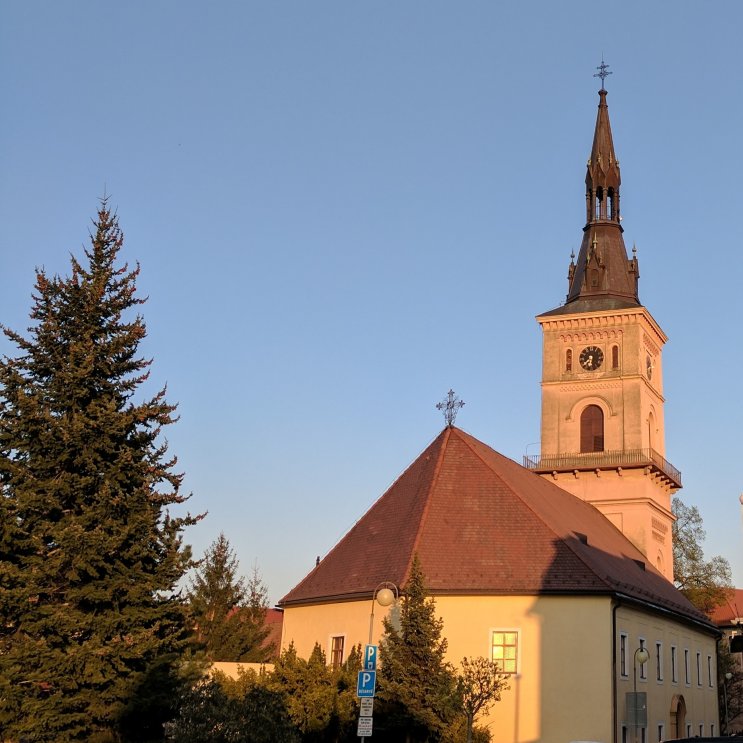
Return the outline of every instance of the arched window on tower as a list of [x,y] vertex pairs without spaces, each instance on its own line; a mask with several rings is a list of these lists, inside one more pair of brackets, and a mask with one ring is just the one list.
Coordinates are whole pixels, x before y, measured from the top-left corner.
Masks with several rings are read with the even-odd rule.
[[609,219],[614,219],[615,215],[614,188],[609,188],[607,192],[607,204],[606,217]]
[[565,372],[572,372],[572,350],[570,349],[566,350],[565,362]]
[[601,219],[602,217],[603,188],[600,187],[596,189],[595,208],[595,219]]
[[599,452],[604,451],[604,415],[602,409],[596,405],[588,405],[582,412],[580,418],[580,453]]
[[617,370],[619,367],[619,349],[617,345],[613,345],[612,348],[612,369]]

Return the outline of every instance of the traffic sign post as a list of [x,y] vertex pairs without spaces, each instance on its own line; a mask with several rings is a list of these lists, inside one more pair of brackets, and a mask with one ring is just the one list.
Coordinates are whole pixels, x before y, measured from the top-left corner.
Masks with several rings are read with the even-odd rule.
[[358,722],[357,731],[357,735],[361,737],[372,737],[373,721],[373,717],[359,717]]
[[361,717],[371,717],[373,713],[374,698],[370,698],[361,698],[360,701],[360,713],[359,713]]

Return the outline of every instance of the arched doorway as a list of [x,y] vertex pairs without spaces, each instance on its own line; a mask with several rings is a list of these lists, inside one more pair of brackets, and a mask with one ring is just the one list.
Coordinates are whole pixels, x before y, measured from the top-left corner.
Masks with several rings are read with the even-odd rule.
[[582,412],[580,418],[580,453],[597,452],[604,451],[604,413],[600,407],[596,405],[588,405]]
[[686,737],[686,705],[683,695],[674,695],[672,699],[670,711],[670,716],[671,738],[676,739]]

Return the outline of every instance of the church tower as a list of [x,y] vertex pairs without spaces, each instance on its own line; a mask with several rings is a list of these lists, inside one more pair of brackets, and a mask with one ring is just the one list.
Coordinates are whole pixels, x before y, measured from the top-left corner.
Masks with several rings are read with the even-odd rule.
[[630,259],[625,248],[620,212],[620,167],[614,148],[603,81],[608,73],[602,62],[598,112],[586,177],[586,223],[577,261],[572,255],[568,273],[568,292],[565,304],[536,317],[543,331],[541,455],[526,458],[525,465],[601,510],[647,557],[649,562],[669,579],[673,580],[671,495],[681,487],[680,473],[665,459],[662,347],[668,338],[638,298],[639,271],[635,248]]

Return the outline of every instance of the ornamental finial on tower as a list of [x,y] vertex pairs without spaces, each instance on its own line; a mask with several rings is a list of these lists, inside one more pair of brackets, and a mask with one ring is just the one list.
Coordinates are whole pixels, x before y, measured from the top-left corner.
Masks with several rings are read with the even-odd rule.
[[447,398],[437,404],[436,408],[442,412],[448,427],[452,426],[459,411],[466,403],[458,398],[451,388],[448,392]]
[[600,65],[595,68],[600,71],[592,76],[601,78],[601,90],[604,91],[605,89],[604,84],[605,78],[609,75],[613,74],[613,72],[609,72],[608,69],[609,65],[604,63],[603,54],[602,57],[602,61]]

